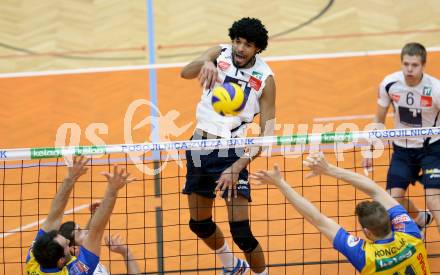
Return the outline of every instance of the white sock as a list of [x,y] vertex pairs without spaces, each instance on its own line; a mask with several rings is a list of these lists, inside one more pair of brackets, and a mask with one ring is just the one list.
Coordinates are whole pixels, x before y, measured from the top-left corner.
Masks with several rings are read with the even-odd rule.
[[237,263],[237,259],[234,256],[228,245],[226,241],[225,241],[223,246],[215,251],[216,253],[219,257],[223,265],[226,269],[231,270],[234,268]]
[[254,275],[267,275],[268,273],[268,268],[266,267],[264,271],[260,273],[255,273],[254,271]]

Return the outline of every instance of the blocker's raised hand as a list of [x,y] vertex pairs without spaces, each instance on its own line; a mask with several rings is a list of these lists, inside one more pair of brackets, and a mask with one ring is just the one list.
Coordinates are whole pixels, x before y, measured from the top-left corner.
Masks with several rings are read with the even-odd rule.
[[123,187],[127,184],[135,180],[134,178],[128,178],[130,175],[130,173],[126,173],[124,168],[120,168],[119,169],[117,165],[114,165],[113,169],[113,173],[105,172],[102,173],[107,179],[108,182],[111,187],[117,190],[121,189]]
[[319,175],[324,174],[328,174],[330,169],[330,166],[327,161],[326,161],[322,152],[311,154],[310,154],[303,163],[304,165],[312,170],[312,172],[307,175],[306,174],[306,178],[310,178]]
[[252,179],[252,183],[256,185],[260,185],[265,184],[265,183],[274,185],[279,186],[283,183],[283,179],[280,172],[278,164],[274,164],[273,169],[273,170],[264,171],[262,170],[256,172],[251,174],[250,177]]
[[87,173],[88,167],[84,167],[88,162],[90,159],[83,156],[79,157],[75,156],[73,158],[73,164],[68,165],[68,174],[67,179],[69,179],[73,182],[76,182],[78,178]]

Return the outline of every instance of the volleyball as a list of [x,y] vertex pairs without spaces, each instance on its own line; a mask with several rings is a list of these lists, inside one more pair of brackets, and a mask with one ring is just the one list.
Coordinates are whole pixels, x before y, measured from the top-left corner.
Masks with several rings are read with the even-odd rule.
[[235,116],[239,114],[243,109],[246,102],[246,98],[244,92],[238,84],[227,82],[221,86],[217,86],[213,89],[212,94],[212,105],[214,110],[219,114],[223,116]]

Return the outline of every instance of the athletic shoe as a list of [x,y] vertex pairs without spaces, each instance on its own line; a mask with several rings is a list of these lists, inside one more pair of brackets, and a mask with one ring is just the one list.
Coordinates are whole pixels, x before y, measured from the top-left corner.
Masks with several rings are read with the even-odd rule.
[[237,259],[237,265],[231,270],[229,270],[224,267],[223,266],[221,275],[243,275],[245,274],[249,271],[250,267],[246,260]]
[[423,212],[425,215],[425,223],[426,224],[422,225],[417,224],[420,230],[422,230],[430,225],[433,221],[433,214],[428,210],[424,210],[419,212]]
[[422,226],[416,223],[420,231],[420,233],[423,241],[424,239],[425,241],[425,230],[433,221],[433,217],[432,213],[428,210],[424,210],[420,212],[423,212],[425,215],[425,224],[423,225]]

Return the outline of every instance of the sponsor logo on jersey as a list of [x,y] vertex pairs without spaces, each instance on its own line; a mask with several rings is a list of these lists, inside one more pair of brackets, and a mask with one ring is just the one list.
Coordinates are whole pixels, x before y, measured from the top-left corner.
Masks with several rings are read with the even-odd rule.
[[423,95],[427,96],[431,96],[432,92],[432,88],[430,87],[424,86],[423,89]]
[[252,88],[257,91],[260,89],[262,82],[261,80],[253,76],[251,76],[249,82],[249,83],[251,87]]
[[432,97],[430,96],[421,96],[421,100],[420,105],[422,107],[431,107],[432,105]]
[[406,214],[402,214],[397,216],[392,219],[392,224],[394,225],[400,223],[407,222],[411,221],[411,218]]
[[397,103],[399,101],[400,97],[400,95],[392,94],[390,95],[393,101]]
[[69,271],[69,275],[71,273],[75,274],[78,273],[87,273],[89,269],[86,265],[79,260],[78,260],[70,267]]
[[230,66],[230,65],[232,65],[227,62],[223,61],[219,61],[218,63],[218,67],[223,71],[227,70]]
[[252,74],[252,76],[254,76],[260,80],[262,79],[263,75],[262,73],[257,71],[253,71]]
[[417,256],[417,258],[418,260],[424,275],[428,274],[427,273],[426,265],[424,259],[424,257],[422,253],[419,253]]
[[394,231],[405,232],[405,223],[396,223],[398,224],[393,224]]
[[[417,252],[415,247],[411,244],[407,244],[405,248],[401,251],[399,250],[403,248],[403,244],[399,247],[393,247],[385,249],[375,250],[375,257],[381,257],[389,255],[393,255],[400,251],[397,255],[390,257],[381,258],[375,260],[376,268],[376,272],[384,271],[392,268],[396,266],[406,260],[412,257]],[[394,253],[390,250],[394,249]]]
[[360,242],[360,238],[356,237],[357,236],[350,235],[347,239],[347,245],[350,247],[354,247]]

